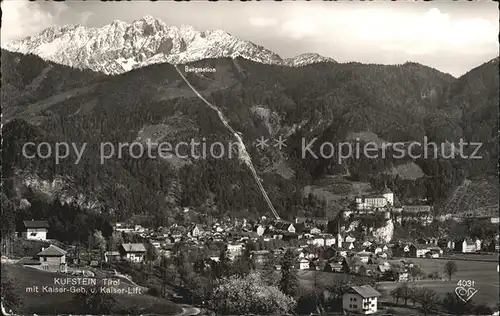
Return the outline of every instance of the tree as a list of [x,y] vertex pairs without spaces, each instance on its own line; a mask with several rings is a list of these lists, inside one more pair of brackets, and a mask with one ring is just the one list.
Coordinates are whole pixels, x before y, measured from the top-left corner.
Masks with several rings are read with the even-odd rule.
[[151,242],[149,242],[145,243],[145,245],[146,251],[144,260],[149,263],[150,267],[151,267],[153,262],[158,258],[158,253],[156,249]]
[[73,304],[77,305],[79,311],[83,314],[110,314],[116,305],[116,301],[112,295],[105,293],[101,291],[98,285],[89,287],[84,292],[78,293],[73,296]]
[[174,263],[175,265],[176,270],[179,275],[180,279],[180,283],[184,279],[187,273],[186,268],[186,264],[185,266],[186,261],[186,257],[183,251],[178,251],[175,257]]
[[407,283],[403,283],[400,287],[399,285],[401,296],[401,297],[404,301],[404,305],[407,306],[407,302],[408,300],[411,296],[412,295],[411,290],[408,285]]
[[448,277],[451,282],[451,279],[452,275],[456,273],[458,269],[456,263],[453,261],[448,261],[444,266],[444,271],[445,273]]
[[343,295],[347,292],[350,286],[350,283],[348,279],[336,279],[333,283],[327,286],[327,290],[329,291],[331,295],[331,299],[329,300],[328,304],[332,310],[336,311],[340,311],[342,308],[342,299]]
[[413,284],[409,289],[410,297],[408,298],[412,301],[412,305],[415,306],[416,302],[417,302],[419,293],[419,289]]
[[280,288],[283,293],[290,296],[294,296],[298,287],[299,283],[298,278],[296,272],[295,265],[296,257],[292,249],[288,249],[285,253],[281,265],[281,273]]
[[431,311],[437,307],[440,301],[438,294],[433,290],[428,288],[423,288],[419,289],[417,297],[417,301],[420,305],[420,309],[425,316],[427,316]]
[[415,265],[412,267],[411,267],[409,272],[413,280],[418,279],[423,276],[425,275],[424,272],[419,266]]
[[216,266],[217,266],[217,272],[216,274],[217,278],[229,277],[231,273],[231,262],[227,254],[227,248],[224,247],[220,252],[219,259]]
[[250,251],[247,248],[244,253],[236,258],[232,266],[233,273],[242,276],[248,275],[248,273],[255,268],[253,261],[251,257]]
[[101,269],[102,267],[102,262],[104,261],[105,251],[106,253],[107,244],[106,240],[103,236],[102,232],[99,230],[94,230],[93,236],[94,238],[94,246],[99,250],[101,261],[100,259],[101,265]]
[[277,285],[279,282],[279,276],[275,268],[275,259],[273,256],[269,256],[268,260],[265,261],[262,268],[260,272],[262,280],[268,285]]
[[494,311],[489,306],[483,305],[476,305],[478,306],[474,306],[473,311],[474,314],[477,315],[490,315],[494,314]]
[[327,262],[324,267],[323,272],[331,272],[333,271],[331,265]]
[[397,287],[393,289],[390,293],[391,296],[396,299],[396,304],[398,304],[399,300],[402,296],[401,289],[401,287]]
[[161,293],[164,298],[166,295],[166,286],[175,282],[175,276],[169,268],[170,263],[168,258],[167,258],[163,256],[162,257],[158,266],[160,278],[162,284]]
[[395,267],[391,267],[391,269],[384,271],[381,277],[383,281],[384,280],[389,281],[394,281],[398,278],[399,272],[399,270],[394,268]]
[[469,302],[465,302],[457,297],[457,295],[453,292],[447,292],[442,302],[443,307],[449,312],[458,315],[470,314],[472,310],[472,304]]
[[252,272],[243,278],[235,275],[228,278],[224,278],[217,281],[209,302],[210,307],[220,315],[246,315],[250,314],[267,315],[274,315],[287,314],[295,308],[295,303],[294,299],[284,294],[276,286],[268,286],[263,282],[258,273]]
[[302,291],[302,293],[299,297],[297,301],[297,304],[295,309],[295,313],[299,315],[306,315],[311,314],[317,312],[318,306],[318,299],[317,295],[315,291]]

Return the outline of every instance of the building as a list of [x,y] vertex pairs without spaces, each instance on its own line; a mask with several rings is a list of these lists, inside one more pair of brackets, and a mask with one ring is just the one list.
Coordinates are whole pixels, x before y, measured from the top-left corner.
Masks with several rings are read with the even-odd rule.
[[365,315],[372,314],[377,312],[377,299],[381,294],[372,287],[368,285],[362,286],[351,286],[343,296],[343,309],[348,312],[360,313]]
[[105,254],[104,258],[106,263],[120,260],[121,258],[120,252],[118,251],[106,251]]
[[295,220],[295,224],[299,224],[301,223],[309,225],[314,225],[323,227],[327,227],[329,220],[325,218],[315,218],[301,217],[297,217]]
[[367,248],[368,247],[372,246],[374,244],[370,241],[364,241],[362,244],[362,246]]
[[244,245],[240,243],[236,244],[231,244],[231,243],[227,245],[227,250],[229,254],[229,256],[234,257],[241,255],[243,251]]
[[189,232],[192,238],[193,237],[198,237],[202,235],[203,231],[201,226],[197,224],[192,226]]
[[259,265],[263,264],[269,260],[272,255],[271,254],[268,250],[260,250],[258,251],[251,251],[251,257],[254,263],[259,264]]
[[302,270],[306,270],[310,269],[310,262],[309,260],[305,258],[300,258],[298,264],[299,262],[299,269]]
[[310,234],[317,235],[321,233],[321,229],[317,228],[318,227],[314,227],[310,229]]
[[143,263],[146,252],[146,249],[143,243],[125,243],[120,246],[119,251],[122,258],[134,262],[139,263]]
[[282,221],[276,221],[273,225],[277,230],[286,231],[290,233],[296,233],[295,228],[293,224],[288,222]]
[[119,232],[130,233],[134,231],[134,229],[133,225],[125,223],[118,222],[113,225],[113,230],[117,232]]
[[431,251],[429,245],[423,244],[413,244],[411,245],[410,246],[410,256],[413,257],[420,258],[424,258],[426,254],[427,253]]
[[66,251],[56,246],[51,244],[48,248],[42,248],[42,251],[37,254],[41,265],[40,269],[56,272],[60,272],[67,273]]
[[456,248],[455,243],[453,240],[443,239],[438,241],[438,245],[439,247],[447,249],[452,250]]
[[352,242],[343,242],[342,245],[342,249],[349,250],[354,249],[354,243]]
[[354,243],[356,240],[356,238],[350,235],[347,235],[344,240],[346,242],[350,243]]
[[325,242],[324,238],[320,237],[316,237],[309,239],[307,242],[308,244],[313,245],[319,247],[325,246]]
[[361,251],[363,252],[358,252],[357,255],[363,263],[368,263],[369,259],[373,256],[373,254],[369,252]]
[[458,250],[462,252],[463,253],[469,253],[476,252],[481,250],[481,242],[479,239],[473,240],[469,238],[467,238],[463,240],[463,241],[456,244],[459,248]]
[[409,280],[409,273],[405,271],[399,271],[397,274],[397,282],[408,282]]
[[262,236],[263,235],[265,231],[265,227],[261,225],[256,225],[253,230],[253,231],[257,233],[258,236]]
[[325,241],[325,245],[326,247],[335,246],[336,241],[335,237],[334,237],[331,235],[324,235]]
[[25,229],[25,230],[22,234],[24,238],[31,240],[46,240],[47,238],[47,234],[49,226],[48,222],[44,220],[33,220],[29,221],[25,221],[23,222]]

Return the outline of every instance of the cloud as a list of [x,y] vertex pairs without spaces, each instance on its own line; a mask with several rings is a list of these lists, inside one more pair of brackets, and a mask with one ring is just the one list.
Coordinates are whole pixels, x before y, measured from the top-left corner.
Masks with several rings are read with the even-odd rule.
[[270,27],[275,26],[279,23],[278,20],[274,19],[275,18],[259,17],[252,17],[249,19],[249,23],[253,26],[258,27]]
[[8,42],[20,38],[38,33],[50,26],[56,24],[57,19],[60,14],[67,9],[67,5],[64,3],[51,3],[50,5],[34,2],[11,0],[1,2],[2,14],[2,26],[1,30],[2,42]]
[[400,51],[412,55],[432,54],[443,50],[448,51],[463,49],[471,53],[484,53],[484,47],[494,47],[497,43],[498,25],[493,25],[489,20],[478,18],[465,18],[454,20],[448,14],[442,13],[438,8],[433,8],[423,14],[396,14],[392,12],[386,12],[382,14],[366,16],[362,23],[362,27],[357,28],[358,36],[364,40],[379,43],[381,48],[385,50]]
[[82,13],[81,12],[80,19],[79,23],[83,25],[88,24],[89,20],[93,15],[94,17],[94,13],[89,11],[86,11]]
[[318,28],[317,24],[312,21],[304,19],[295,19],[284,22],[281,26],[281,33],[295,39],[300,39],[314,35],[318,33]]

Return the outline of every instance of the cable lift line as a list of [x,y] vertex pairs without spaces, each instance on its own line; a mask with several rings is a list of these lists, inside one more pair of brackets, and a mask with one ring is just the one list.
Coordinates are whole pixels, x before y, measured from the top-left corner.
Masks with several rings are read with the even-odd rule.
[[231,127],[226,119],[220,110],[214,105],[205,99],[189,81],[179,69],[177,65],[173,65],[181,77],[196,95],[206,104],[212,109],[216,111],[221,121],[225,126],[237,140],[239,145],[239,150],[240,156],[239,158],[243,160],[250,170],[269,208],[271,212],[274,216],[277,221],[281,219],[279,215],[275,209],[257,174],[250,157],[246,150],[245,146],[241,137],[241,133],[237,132]]

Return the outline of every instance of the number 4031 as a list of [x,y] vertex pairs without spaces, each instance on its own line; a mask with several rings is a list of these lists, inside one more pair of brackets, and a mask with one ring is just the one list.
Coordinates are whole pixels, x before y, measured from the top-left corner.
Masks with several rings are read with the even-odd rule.
[[458,286],[464,286],[473,287],[474,285],[474,281],[470,280],[459,280],[457,283]]

